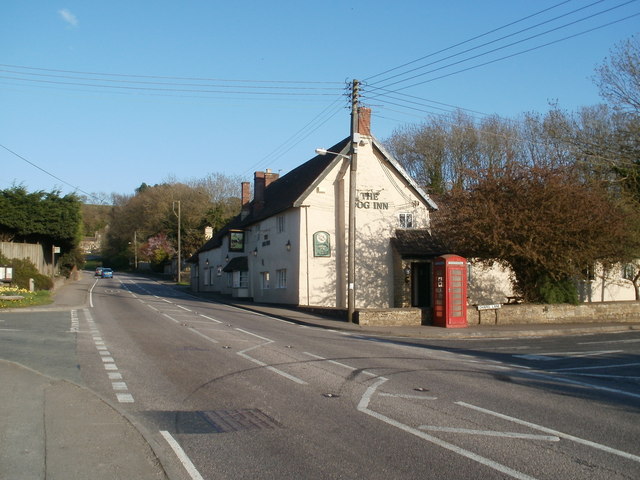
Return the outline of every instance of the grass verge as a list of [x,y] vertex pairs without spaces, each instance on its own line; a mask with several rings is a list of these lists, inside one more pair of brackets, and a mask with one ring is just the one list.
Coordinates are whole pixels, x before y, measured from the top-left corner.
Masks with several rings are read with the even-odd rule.
[[51,292],[47,290],[43,290],[32,292],[28,290],[9,286],[2,286],[0,289],[0,310],[8,308],[15,308],[30,307],[50,304],[52,301]]

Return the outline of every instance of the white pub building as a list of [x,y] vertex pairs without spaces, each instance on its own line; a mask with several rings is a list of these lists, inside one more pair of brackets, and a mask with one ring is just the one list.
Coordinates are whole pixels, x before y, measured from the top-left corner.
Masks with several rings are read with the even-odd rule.
[[[242,183],[242,212],[201,247],[192,260],[192,289],[254,299],[258,302],[347,309],[348,248],[351,142],[349,137],[281,177],[269,170],[255,173],[252,200],[248,181]],[[432,258],[447,252],[440,251],[429,233],[430,213],[438,207],[411,178],[370,132],[370,110],[360,107],[357,143],[357,166],[355,186],[355,267],[353,272],[355,309],[406,307],[414,306],[428,309],[431,305]]]

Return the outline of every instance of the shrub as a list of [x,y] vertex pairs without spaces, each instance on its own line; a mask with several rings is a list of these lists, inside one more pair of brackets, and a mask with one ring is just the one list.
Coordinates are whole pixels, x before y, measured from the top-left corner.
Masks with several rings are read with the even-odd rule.
[[575,305],[579,304],[579,296],[575,284],[569,279],[555,280],[545,275],[538,284],[538,290],[540,297],[540,301],[543,303],[552,304],[567,303]]
[[29,287],[29,279],[33,277],[36,290],[51,290],[53,287],[53,282],[50,277],[40,274],[34,264],[28,259],[13,259],[9,261],[9,265],[13,267],[13,279],[12,283],[15,284],[21,288],[28,289]]

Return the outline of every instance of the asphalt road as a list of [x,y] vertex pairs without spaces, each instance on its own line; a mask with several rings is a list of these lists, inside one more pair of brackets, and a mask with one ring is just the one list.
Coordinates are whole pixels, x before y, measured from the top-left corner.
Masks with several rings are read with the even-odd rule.
[[67,313],[68,322],[77,315],[76,351],[63,344],[62,367],[46,366],[15,348],[4,351],[8,331],[2,337],[2,356],[22,355],[21,361],[53,369],[65,375],[81,375],[83,382],[104,397],[112,398],[167,451],[163,462],[175,462],[177,475],[184,479],[303,478],[308,479],[529,478],[640,479],[640,332],[567,337],[459,340],[424,340],[368,336],[303,326],[220,304],[202,301],[142,277],[117,274],[115,278],[92,281],[89,306]]

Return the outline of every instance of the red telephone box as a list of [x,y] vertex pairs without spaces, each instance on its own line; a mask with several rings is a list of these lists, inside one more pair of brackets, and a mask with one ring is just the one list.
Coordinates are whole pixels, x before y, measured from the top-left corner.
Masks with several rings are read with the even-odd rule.
[[433,267],[434,280],[433,285],[434,298],[433,325],[449,328],[464,328],[468,326],[467,319],[467,263],[465,258],[450,254],[434,258]]

